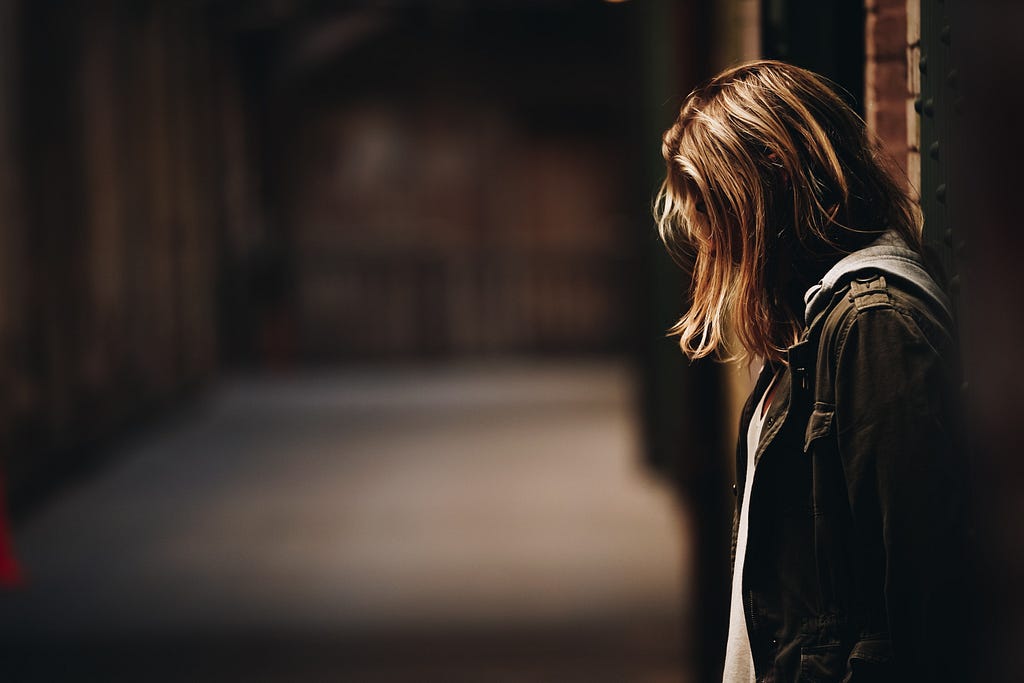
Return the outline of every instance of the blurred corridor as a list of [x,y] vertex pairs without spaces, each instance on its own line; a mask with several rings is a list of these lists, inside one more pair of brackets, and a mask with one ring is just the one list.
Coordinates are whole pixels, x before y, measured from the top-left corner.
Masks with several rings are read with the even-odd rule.
[[[714,681],[720,677],[727,626],[735,426],[749,377],[706,359],[689,363],[666,331],[686,307],[687,274],[668,258],[652,224],[651,201],[665,171],[659,140],[689,90],[727,65],[759,56],[788,60],[826,75],[843,89],[921,192],[926,238],[950,266],[961,266],[966,243],[982,277],[951,269],[979,363],[972,374],[986,489],[989,609],[1017,627],[988,630],[995,681],[1020,678],[1012,658],[1024,629],[1024,562],[1012,562],[1024,533],[1019,492],[1024,483],[1017,434],[1024,383],[1014,362],[1024,325],[1015,295],[1022,235],[1011,177],[1024,153],[1006,142],[1016,107],[998,100],[1018,92],[1013,12],[984,0],[392,0],[0,0],[0,680],[25,681]],[[970,152],[962,164],[948,151],[959,134]]]
[[114,466],[84,481],[18,531],[16,542],[30,571],[28,587],[7,603],[0,637],[11,660],[29,668],[13,679],[94,680],[450,680],[681,681],[683,585],[688,582],[687,535],[669,488],[639,465],[634,376],[621,361],[470,364],[230,380],[200,404],[121,447]]
[[[0,679],[20,681],[497,680],[690,681],[685,620],[694,544],[676,484],[678,440],[652,454],[649,375],[678,395],[679,354],[663,335],[670,313],[643,300],[653,253],[673,301],[682,281],[652,242],[649,205],[658,129],[672,113],[663,96],[674,76],[645,77],[644,65],[687,20],[664,2],[650,8],[579,0],[468,3],[293,0],[0,1],[0,344],[0,473],[9,504],[0,505]],[[686,431],[688,447],[709,449],[675,402],[658,406],[673,434]],[[652,342],[674,361],[657,368],[643,358]]]

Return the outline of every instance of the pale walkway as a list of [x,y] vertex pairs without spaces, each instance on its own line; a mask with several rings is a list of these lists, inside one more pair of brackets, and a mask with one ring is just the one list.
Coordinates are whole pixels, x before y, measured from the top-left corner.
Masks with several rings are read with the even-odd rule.
[[[2,638],[53,680],[131,679],[137,670],[141,680],[601,680],[680,681],[680,611],[685,601],[687,531],[668,488],[648,475],[640,462],[632,378],[622,363],[586,361],[329,372],[289,378],[232,380],[182,417],[126,444],[102,473],[80,484],[16,531],[17,550],[33,583],[22,595],[3,597]],[[53,674],[54,661],[76,660],[73,678]]]

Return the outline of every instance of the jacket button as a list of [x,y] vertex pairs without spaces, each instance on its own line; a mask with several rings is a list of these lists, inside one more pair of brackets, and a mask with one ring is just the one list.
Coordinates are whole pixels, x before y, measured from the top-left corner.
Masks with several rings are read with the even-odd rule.
[[766,421],[766,426],[770,427],[774,424],[775,418],[773,417],[768,417]]
[[737,496],[737,484],[734,483],[732,486],[732,494],[735,496]]
[[776,648],[778,645],[778,640],[773,638],[770,643],[770,644],[772,648]]

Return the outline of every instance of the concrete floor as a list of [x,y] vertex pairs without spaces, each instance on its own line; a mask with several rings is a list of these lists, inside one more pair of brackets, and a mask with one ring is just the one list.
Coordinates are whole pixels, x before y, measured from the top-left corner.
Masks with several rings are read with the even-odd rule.
[[125,443],[101,472],[81,482],[16,530],[16,548],[31,581],[22,592],[4,596],[0,638],[14,680],[477,681],[687,681],[682,623],[688,579],[686,523],[669,490],[641,466],[632,376],[622,362],[579,361],[328,372],[295,377],[229,380],[186,415]]

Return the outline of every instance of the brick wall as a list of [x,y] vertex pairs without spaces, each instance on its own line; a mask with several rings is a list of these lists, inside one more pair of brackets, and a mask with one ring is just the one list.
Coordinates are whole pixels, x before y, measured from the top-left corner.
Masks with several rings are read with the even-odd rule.
[[865,112],[868,125],[882,141],[916,191],[920,186],[919,135],[917,117],[913,104],[920,90],[919,74],[915,66],[919,52],[920,21],[919,0],[865,0],[866,17]]

